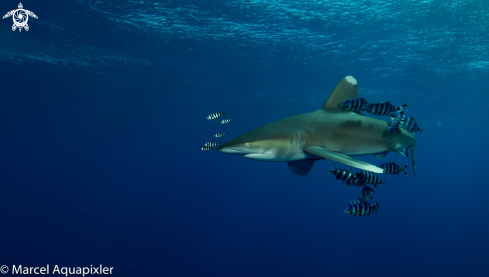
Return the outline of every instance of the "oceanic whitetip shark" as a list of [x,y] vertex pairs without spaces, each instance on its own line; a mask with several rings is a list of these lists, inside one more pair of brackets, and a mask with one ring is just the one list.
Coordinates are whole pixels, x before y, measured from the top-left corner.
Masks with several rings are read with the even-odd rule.
[[216,150],[223,153],[242,155],[247,158],[260,161],[281,162],[287,162],[293,173],[304,176],[308,175],[315,161],[321,159],[327,159],[360,169],[382,174],[383,169],[371,164],[353,158],[350,156],[373,155],[380,160],[390,151],[409,157],[407,150],[411,148],[413,170],[416,175],[415,155],[415,141],[414,135],[399,127],[392,134],[386,135],[390,123],[377,119],[365,116],[359,113],[345,110],[339,104],[346,99],[357,98],[357,80],[351,76],[347,76],[338,83],[321,109],[316,111],[284,118],[257,128],[232,139],[221,146]]

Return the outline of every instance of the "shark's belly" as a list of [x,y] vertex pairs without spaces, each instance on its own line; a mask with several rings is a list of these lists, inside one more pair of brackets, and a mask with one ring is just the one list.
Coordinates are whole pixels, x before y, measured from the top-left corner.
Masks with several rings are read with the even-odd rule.
[[306,159],[310,156],[304,152],[303,152],[301,148],[292,147],[288,148],[272,148],[267,150],[262,153],[248,154],[244,155],[244,157],[255,160],[263,161],[276,162],[281,162],[294,161],[299,160]]

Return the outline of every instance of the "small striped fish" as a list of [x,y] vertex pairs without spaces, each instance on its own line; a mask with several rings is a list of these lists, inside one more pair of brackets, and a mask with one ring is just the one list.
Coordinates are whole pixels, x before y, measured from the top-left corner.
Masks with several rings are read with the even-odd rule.
[[232,118],[230,119],[225,119],[221,121],[221,124],[223,124],[230,123],[228,122],[235,120]]
[[200,149],[203,151],[208,151],[214,148],[212,147],[202,146]]
[[357,176],[353,173],[347,170],[341,170],[339,169],[333,170],[333,168],[331,168],[328,173],[328,174],[333,173],[338,181],[340,178],[342,181],[348,185],[360,186],[362,185],[360,181]]
[[405,114],[401,111],[400,110],[399,115],[392,114],[390,115],[392,120],[392,122],[389,126],[387,131],[387,135],[391,135],[392,134],[399,128],[401,122],[402,116]]
[[403,128],[409,132],[412,133],[419,131],[421,134],[422,130],[416,122],[414,118],[410,116],[403,115],[399,126],[402,128]]
[[373,195],[375,191],[370,187],[368,186],[364,186],[362,189],[362,196],[364,201],[368,200],[369,198],[372,199],[373,199]]
[[201,150],[203,151],[207,151],[212,149],[218,146],[222,145],[222,142],[218,143],[211,141],[212,142],[207,142],[202,145]]
[[225,111],[224,111],[220,113],[214,113],[210,114],[207,118],[207,120],[212,120],[217,118],[223,115],[226,115]]
[[345,205],[344,210],[347,214],[355,216],[368,216],[373,212],[378,213],[379,202],[377,202],[373,205],[361,199],[357,199],[359,200],[354,200]]
[[375,186],[373,187],[377,187],[378,184],[385,184],[385,181],[381,179],[374,173],[369,171],[363,170],[359,171],[361,172],[356,173],[356,174],[360,181],[364,184],[370,184]]
[[223,136],[228,135],[229,132],[226,132],[222,133],[218,133],[214,135],[216,138],[222,137]]
[[408,104],[404,104],[400,107],[396,107],[389,102],[380,102],[382,103],[377,103],[369,104],[365,107],[365,111],[373,115],[379,115],[377,116],[384,115],[388,115],[393,112],[398,111],[398,112],[402,110],[404,108],[408,106]]
[[403,175],[407,175],[407,172],[404,170],[409,166],[405,165],[402,167],[398,165],[394,162],[390,162],[392,163],[387,163],[379,165],[379,167],[383,169],[385,171],[382,173],[392,175],[397,175],[402,172],[405,174]]
[[345,110],[358,112],[363,111],[368,104],[366,100],[363,98],[354,98],[343,101],[340,105],[345,109]]

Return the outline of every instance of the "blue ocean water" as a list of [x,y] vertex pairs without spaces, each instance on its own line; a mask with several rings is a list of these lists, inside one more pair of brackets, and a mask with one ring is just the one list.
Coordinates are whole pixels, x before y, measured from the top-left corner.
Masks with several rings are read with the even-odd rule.
[[[12,31],[12,17],[3,19],[0,25],[0,126],[1,132],[0,169],[0,265],[79,267],[102,266],[114,267],[114,276],[488,276],[489,220],[486,212],[488,139],[489,1],[318,1],[204,0],[134,1],[44,1],[22,2],[24,8],[39,16],[28,20],[29,31]],[[229,131],[228,139],[272,121],[321,108],[336,84],[349,74],[358,80],[359,96],[375,102],[409,103],[408,110],[425,130],[416,136],[417,175],[412,174],[410,159],[391,152],[383,161],[409,165],[408,176],[386,176],[386,184],[377,188],[374,199],[380,201],[379,214],[358,218],[344,214],[343,205],[360,196],[359,188],[344,186],[327,173],[330,167],[342,167],[331,161],[318,161],[306,178],[292,173],[285,163],[266,163],[199,149],[203,142],[214,140],[214,133]],[[224,111],[235,120],[227,125],[205,119],[209,113]],[[0,1],[0,10],[6,13],[17,8],[17,1]],[[364,161],[379,164],[373,157],[360,157]]]

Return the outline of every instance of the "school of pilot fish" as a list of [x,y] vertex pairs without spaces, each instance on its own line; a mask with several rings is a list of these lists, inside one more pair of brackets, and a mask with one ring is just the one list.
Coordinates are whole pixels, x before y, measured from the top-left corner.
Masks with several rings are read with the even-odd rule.
[[[210,142],[206,142],[202,145],[200,149],[203,151],[208,151],[217,147],[223,144],[221,143],[223,142],[216,143],[218,142],[211,141]],[[212,113],[206,117],[207,120],[211,120],[216,119],[226,114],[225,110],[221,112]],[[226,131],[226,132],[217,133],[213,136],[217,138],[225,136],[229,134],[230,133]],[[233,118],[229,119],[225,119],[221,121],[221,124],[225,124],[230,122],[234,120]]]
[[[361,187],[361,197],[351,201],[344,206],[344,213],[354,216],[368,216],[373,212],[378,213],[379,201],[372,204],[367,201],[372,199],[375,191],[372,187],[376,187],[381,184],[385,184],[385,180],[382,179],[373,172],[365,170],[360,170],[354,173],[352,167],[350,170],[344,169],[336,169],[330,168],[328,175],[332,173],[336,179],[341,181],[348,186]],[[346,110],[359,113],[364,112],[378,116],[390,116],[392,121],[387,130],[388,135],[393,134],[397,129],[402,128],[411,133],[418,132],[422,132],[422,130],[412,116],[407,116],[404,109],[409,105],[407,103],[397,107],[389,102],[369,103],[363,98],[354,98],[341,102],[341,107]],[[382,164],[378,166],[383,170],[382,174],[393,175],[397,175],[400,173],[407,175],[406,169],[408,165],[400,166],[393,162]],[[212,141],[204,143],[201,147],[201,151],[208,151],[223,144],[221,142],[217,143]],[[206,119],[210,120],[216,119],[226,114],[225,111],[210,114]],[[229,135],[228,131],[220,133],[217,133],[213,136],[217,138]],[[221,124],[227,124],[235,119],[222,119]]]
[[[351,201],[344,206],[345,213],[354,216],[368,216],[373,212],[378,213],[379,201],[372,204],[367,201],[373,199],[374,189],[368,185],[376,187],[380,184],[385,184],[385,180],[383,180],[374,173],[369,171],[363,170],[354,173],[352,169],[348,170],[342,169],[335,169],[331,168],[328,174],[333,173],[337,180],[341,180],[348,186],[352,186],[362,187],[361,193],[362,197]],[[363,98],[356,98],[343,101],[340,105],[346,110],[359,113],[364,112],[378,116],[389,115],[392,121],[387,130],[387,135],[393,134],[398,128],[402,128],[411,133],[418,132],[422,133],[422,130],[412,116],[407,116],[404,110],[408,105],[407,103],[397,107],[389,102],[369,103]],[[378,165],[383,169],[383,174],[393,175],[397,175],[402,172],[405,175],[407,175],[406,169],[408,165],[400,166],[393,162]]]

